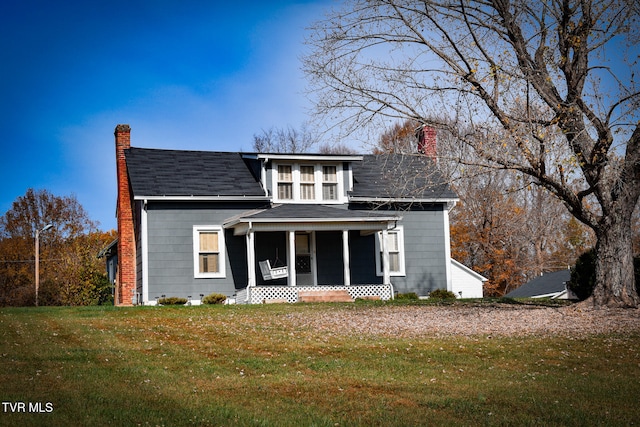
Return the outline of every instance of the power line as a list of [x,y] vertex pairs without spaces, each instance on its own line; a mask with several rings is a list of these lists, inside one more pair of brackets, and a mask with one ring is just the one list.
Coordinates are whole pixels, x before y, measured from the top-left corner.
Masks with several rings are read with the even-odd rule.
[[[0,260],[0,263],[33,263],[36,261],[32,259],[33,260]],[[42,262],[63,261],[65,259],[40,259],[40,262]]]

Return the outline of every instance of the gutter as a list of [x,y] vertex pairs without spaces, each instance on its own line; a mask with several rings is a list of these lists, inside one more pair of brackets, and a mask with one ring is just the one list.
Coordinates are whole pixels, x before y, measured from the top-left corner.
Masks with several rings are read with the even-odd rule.
[[134,196],[134,200],[161,201],[271,201],[271,197],[262,195],[258,196],[223,196],[219,195],[211,196],[198,196],[190,195],[170,196],[163,195],[159,196]]

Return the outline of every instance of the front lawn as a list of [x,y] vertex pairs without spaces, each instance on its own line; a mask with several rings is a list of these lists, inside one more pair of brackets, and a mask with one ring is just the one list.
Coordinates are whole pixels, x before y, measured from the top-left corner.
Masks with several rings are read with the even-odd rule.
[[[405,338],[381,335],[340,333],[297,323],[301,316],[329,316],[342,305],[316,304],[254,306],[31,308],[0,308],[0,396],[3,402],[0,425],[20,426],[187,425],[327,426],[494,425],[632,425],[640,420],[640,333],[574,336],[521,337],[433,335]],[[376,310],[374,305],[350,304],[348,310]]]

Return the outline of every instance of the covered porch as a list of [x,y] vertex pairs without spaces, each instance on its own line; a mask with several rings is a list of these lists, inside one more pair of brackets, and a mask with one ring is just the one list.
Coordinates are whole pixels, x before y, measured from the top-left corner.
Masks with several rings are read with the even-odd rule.
[[[247,276],[247,288],[237,294],[236,302],[260,303],[269,300],[296,302],[301,291],[316,290],[346,290],[353,299],[370,296],[377,296],[384,300],[394,297],[390,279],[389,249],[386,236],[389,230],[394,229],[401,217],[393,213],[362,211],[324,205],[284,204],[267,209],[245,212],[224,222],[224,229],[233,230],[233,236],[244,236],[246,244]],[[376,256],[380,257],[381,275],[375,275]],[[378,243],[380,250],[377,254],[374,243],[378,232],[381,237]],[[268,266],[273,274],[264,269]]]

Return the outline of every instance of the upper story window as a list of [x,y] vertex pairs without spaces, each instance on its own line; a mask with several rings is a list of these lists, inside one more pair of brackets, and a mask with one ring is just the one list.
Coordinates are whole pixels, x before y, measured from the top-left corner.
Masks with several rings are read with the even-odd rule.
[[277,183],[278,198],[282,200],[289,200],[293,199],[293,178],[292,169],[291,165],[279,165],[278,168],[278,185]]
[[342,165],[327,165],[307,163],[300,164],[295,163],[291,164],[275,164],[274,169],[273,180],[275,201],[307,203],[339,203],[344,202],[344,192],[342,188],[344,180],[342,176]]
[[323,194],[323,200],[338,200],[338,184],[336,166],[323,166],[322,188]]
[[300,166],[300,198],[304,200],[315,200],[315,170],[314,166]]

